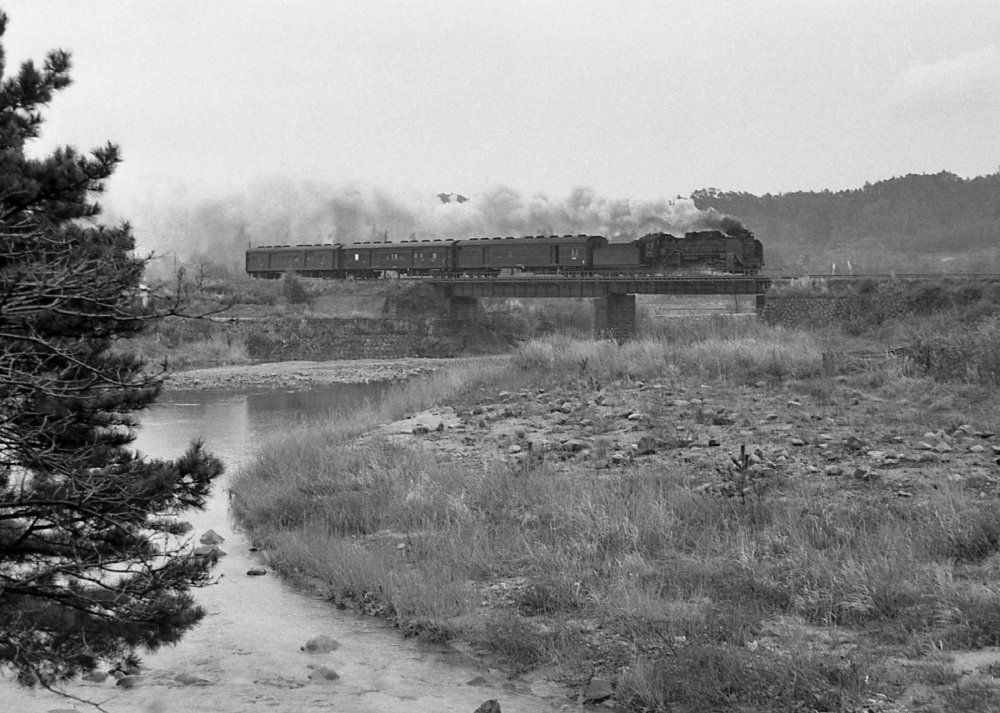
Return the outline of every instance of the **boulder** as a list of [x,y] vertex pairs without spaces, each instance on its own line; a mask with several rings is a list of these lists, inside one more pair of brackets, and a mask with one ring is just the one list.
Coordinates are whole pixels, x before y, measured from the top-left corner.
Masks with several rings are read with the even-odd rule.
[[143,680],[143,677],[139,675],[125,675],[117,680],[117,686],[129,689],[134,688],[142,684]]
[[266,568],[258,567],[253,567],[246,572],[247,576],[262,576],[267,574]]
[[502,713],[500,705],[498,701],[494,699],[491,699],[486,701],[477,708],[473,713]]
[[845,446],[852,450],[861,450],[865,445],[863,441],[859,438],[851,434],[845,441]]
[[637,443],[637,455],[650,455],[656,453],[658,445],[657,439],[648,435],[646,435],[641,437]]
[[209,559],[214,562],[227,554],[216,545],[203,545],[195,548],[192,551],[192,556]]
[[311,654],[320,653],[327,653],[340,648],[340,643],[328,636],[324,635],[318,635],[309,640],[302,648],[301,650]]
[[225,538],[220,535],[213,530],[210,529],[201,536],[199,542],[204,545],[219,545],[225,542]]
[[173,680],[186,686],[191,685],[207,685],[211,683],[209,680],[185,672],[176,676]]
[[325,666],[320,666],[311,671],[308,677],[310,680],[317,681],[334,681],[340,678],[339,674],[332,668]]
[[614,692],[611,682],[606,679],[594,677],[587,685],[584,691],[583,696],[585,702],[590,702],[601,701],[611,697]]

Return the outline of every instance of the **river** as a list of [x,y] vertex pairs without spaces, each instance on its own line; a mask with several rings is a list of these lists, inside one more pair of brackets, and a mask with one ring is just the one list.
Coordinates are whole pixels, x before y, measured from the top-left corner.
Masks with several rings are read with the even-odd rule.
[[[196,598],[209,615],[176,646],[145,656],[141,684],[129,690],[116,686],[113,677],[102,683],[74,682],[65,686],[66,693],[101,704],[109,713],[239,713],[256,710],[283,713],[314,711],[471,713],[487,699],[498,699],[504,713],[531,712],[575,708],[556,685],[507,682],[501,674],[478,669],[473,660],[448,646],[426,645],[406,640],[384,622],[335,609],[331,604],[288,587],[277,575],[247,576],[247,570],[261,564],[228,515],[225,488],[234,471],[274,434],[379,397],[386,386],[375,383],[315,387],[305,391],[168,391],[144,417],[135,448],[153,457],[178,457],[194,438],[203,437],[209,450],[222,458],[227,468],[204,512],[186,514],[196,538],[210,528],[227,539],[221,548],[227,553],[214,570],[216,583],[196,591]],[[0,678],[0,713],[34,713],[93,708],[47,691],[26,691]],[[340,642],[340,648],[327,654],[308,654],[300,649],[309,639],[322,633]],[[339,680],[316,682],[307,677],[316,667],[330,667],[340,675]],[[208,682],[185,686],[175,679],[185,673]],[[478,685],[468,685],[477,676],[486,680]]]

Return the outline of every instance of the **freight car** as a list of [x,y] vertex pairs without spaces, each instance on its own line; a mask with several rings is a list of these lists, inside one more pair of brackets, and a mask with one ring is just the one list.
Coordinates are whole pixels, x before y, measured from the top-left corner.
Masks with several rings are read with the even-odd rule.
[[246,272],[255,277],[276,278],[289,271],[308,277],[354,278],[374,278],[388,275],[499,275],[505,271],[541,274],[666,274],[685,269],[707,269],[717,271],[755,273],[763,267],[763,248],[750,232],[723,233],[718,231],[688,232],[682,239],[666,233],[654,233],[629,242],[610,242],[604,236],[582,235],[492,238],[473,238],[468,240],[379,242],[285,246],[264,246],[246,250]]

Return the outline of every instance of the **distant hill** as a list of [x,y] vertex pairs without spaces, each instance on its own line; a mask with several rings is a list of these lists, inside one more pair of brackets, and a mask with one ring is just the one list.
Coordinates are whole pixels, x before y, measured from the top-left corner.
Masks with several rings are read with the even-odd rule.
[[767,265],[793,272],[830,272],[837,263],[837,272],[846,272],[849,261],[853,272],[952,270],[974,272],[1000,272],[1000,171],[994,174],[964,180],[948,171],[935,174],[912,174],[875,183],[853,190],[756,195],[743,192],[725,192],[712,188],[695,191],[691,197],[698,209],[712,208],[739,218],[764,242]]

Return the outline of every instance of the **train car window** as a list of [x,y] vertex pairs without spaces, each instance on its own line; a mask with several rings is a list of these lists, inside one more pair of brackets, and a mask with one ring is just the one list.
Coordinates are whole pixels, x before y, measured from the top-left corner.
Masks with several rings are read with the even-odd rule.
[[358,253],[354,253],[353,259],[356,261],[358,261],[360,260],[360,256]]
[[577,248],[571,248],[570,253],[570,257],[575,260],[579,258],[579,249]]
[[432,252],[431,255],[431,259],[437,259],[438,255],[437,252]]

